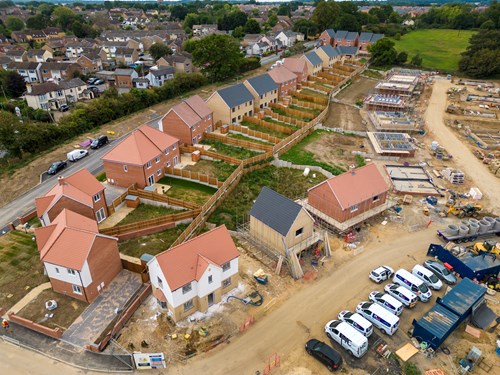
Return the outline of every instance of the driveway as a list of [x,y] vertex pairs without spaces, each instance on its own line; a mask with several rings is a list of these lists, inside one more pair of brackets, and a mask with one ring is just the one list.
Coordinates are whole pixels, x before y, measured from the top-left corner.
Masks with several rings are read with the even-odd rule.
[[64,333],[62,339],[74,345],[81,347],[94,342],[112,321],[116,316],[116,309],[121,310],[135,293],[141,288],[142,284],[140,276],[127,270],[122,270],[99,297],[90,305],[86,308],[82,314]]
[[480,160],[475,157],[469,148],[465,145],[463,140],[459,139],[456,132],[453,131],[445,125],[444,118],[445,109],[447,104],[447,91],[452,85],[449,80],[444,80],[438,79],[434,81],[432,94],[429,101],[425,115],[425,121],[427,126],[430,131],[430,137],[436,140],[453,155],[453,159],[457,165],[465,174],[467,179],[472,180],[474,183],[488,199],[489,205],[483,204],[487,212],[490,212],[496,215],[500,215],[500,199],[500,179],[494,176]]

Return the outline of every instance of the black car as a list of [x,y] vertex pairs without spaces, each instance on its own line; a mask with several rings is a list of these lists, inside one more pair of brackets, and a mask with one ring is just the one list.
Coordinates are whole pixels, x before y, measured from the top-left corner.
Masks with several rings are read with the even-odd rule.
[[341,366],[342,362],[342,358],[338,352],[328,345],[316,339],[311,339],[306,343],[305,348],[308,354],[309,354],[321,362],[326,366],[328,370],[332,372],[338,370]]
[[105,135],[101,135],[93,140],[90,146],[93,149],[97,149],[103,146],[108,143],[109,143],[109,140],[107,136]]
[[54,162],[49,168],[47,171],[47,174],[52,175],[56,174],[57,173],[61,170],[67,166],[67,162],[62,160],[60,161]]
[[65,104],[66,105],[62,105],[59,107],[59,111],[61,112],[65,112],[69,110],[70,108],[69,106]]

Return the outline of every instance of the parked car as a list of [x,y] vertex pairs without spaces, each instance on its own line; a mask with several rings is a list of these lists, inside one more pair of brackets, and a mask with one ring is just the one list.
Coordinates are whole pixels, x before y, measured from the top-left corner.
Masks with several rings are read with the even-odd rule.
[[92,83],[95,85],[99,85],[104,84],[104,80],[100,79],[98,79]]
[[48,168],[47,173],[47,174],[52,175],[56,174],[57,173],[61,170],[67,166],[67,162],[62,160],[55,162]]
[[94,84],[96,80],[97,82],[98,78],[94,77],[92,77],[87,80],[87,84]]
[[377,283],[381,283],[383,281],[387,280],[393,275],[394,271],[392,268],[384,265],[379,267],[375,269],[370,272],[369,277],[371,279]]
[[325,326],[325,332],[330,339],[337,342],[340,345],[352,356],[360,358],[365,354],[368,348],[368,339],[363,334],[359,332],[347,323],[339,320],[331,320]]
[[433,272],[419,264],[416,264],[412,270],[412,274],[416,276],[422,280],[430,289],[436,290],[440,290],[442,286],[443,285],[441,281]]
[[70,161],[74,162],[80,159],[81,159],[89,154],[87,150],[83,150],[79,149],[78,150],[74,150],[68,153],[67,154],[67,159]]
[[64,104],[65,105],[61,105],[59,108],[60,113],[61,112],[65,112],[69,110],[70,109],[69,105]]
[[426,268],[433,272],[436,276],[442,280],[447,284],[451,285],[456,284],[457,280],[456,276],[445,267],[441,262],[433,260],[426,260],[423,265]]
[[327,344],[316,339],[312,339],[307,342],[305,346],[306,352],[321,362],[326,366],[328,370],[332,372],[339,369],[342,363],[342,358],[339,353]]
[[397,284],[390,283],[385,286],[384,289],[387,293],[395,298],[399,301],[405,306],[409,308],[413,308],[417,303],[418,298],[416,294],[405,288]]
[[93,149],[97,149],[103,146],[108,143],[109,143],[109,140],[107,136],[105,135],[100,135],[99,137],[95,138],[92,142],[90,146]]
[[338,314],[338,319],[345,322],[361,333],[366,337],[369,337],[373,332],[373,325],[367,320],[359,314],[351,312],[347,310],[343,310]]
[[397,316],[401,315],[403,308],[403,304],[391,295],[383,293],[376,291],[374,291],[369,294],[369,299]]

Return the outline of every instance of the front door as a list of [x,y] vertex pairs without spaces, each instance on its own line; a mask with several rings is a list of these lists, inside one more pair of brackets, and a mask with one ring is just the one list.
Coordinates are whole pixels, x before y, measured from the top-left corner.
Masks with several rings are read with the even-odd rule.
[[155,183],[154,176],[155,175],[152,175],[148,177],[148,185],[150,186],[154,184]]
[[177,165],[178,161],[178,157],[176,155],[173,159],[173,164],[174,166]]
[[208,305],[209,307],[213,305],[214,303],[214,293],[212,293],[208,295]]
[[193,144],[197,144],[197,137],[196,136],[192,138],[192,140]]

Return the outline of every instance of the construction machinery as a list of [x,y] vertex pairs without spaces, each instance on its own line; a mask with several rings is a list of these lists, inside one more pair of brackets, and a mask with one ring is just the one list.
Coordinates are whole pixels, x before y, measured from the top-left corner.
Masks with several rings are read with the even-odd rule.
[[476,255],[483,253],[500,254],[500,247],[496,245],[498,245],[497,241],[493,240],[486,240],[483,242],[476,242],[471,250],[472,253]]
[[469,203],[464,205],[460,204],[455,204],[451,205],[447,213],[447,215],[452,214],[460,218],[469,217],[477,217],[482,210],[482,206],[478,204],[473,203]]

